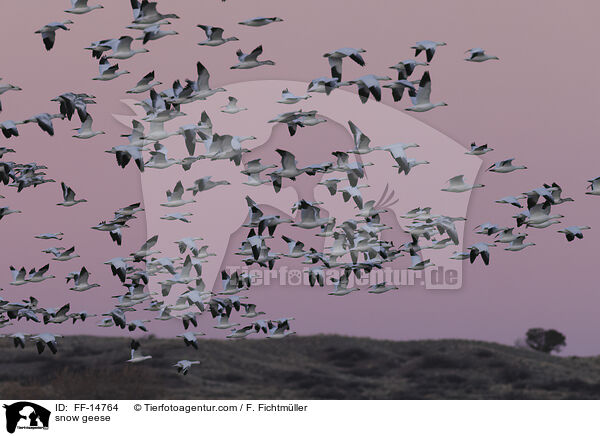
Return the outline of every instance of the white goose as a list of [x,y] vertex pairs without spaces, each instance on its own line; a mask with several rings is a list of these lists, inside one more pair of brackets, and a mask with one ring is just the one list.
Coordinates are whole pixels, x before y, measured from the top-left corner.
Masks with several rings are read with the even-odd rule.
[[216,47],[231,41],[238,41],[238,37],[233,37],[223,38],[224,29],[219,27],[215,27],[211,26],[198,24],[197,27],[201,28],[205,32],[207,39],[197,44],[201,46],[205,46]]
[[509,204],[519,208],[523,208],[519,201],[521,199],[527,198],[527,196],[525,195],[521,195],[517,196],[506,196],[498,200],[495,200],[496,203],[503,204]]
[[474,141],[470,146],[470,150],[464,153],[470,155],[475,155],[479,156],[494,150],[493,148],[489,148],[487,144],[480,145],[478,146]]
[[583,239],[583,230],[587,230],[592,228],[588,226],[571,226],[557,231],[561,233],[565,234],[567,241],[571,242],[572,241],[576,238],[581,239]]
[[256,58],[262,54],[263,50],[262,44],[254,49],[251,53],[247,54],[238,49],[236,53],[239,63],[229,68],[232,69],[249,69],[257,67],[264,65],[275,65],[275,62],[268,60],[264,61],[260,61]]
[[465,53],[468,53],[469,57],[465,59],[465,61],[474,62],[479,62],[477,63],[483,62],[489,60],[499,60],[498,56],[492,56],[485,53],[484,49],[480,48],[473,48],[466,51]]
[[448,105],[444,102],[432,103],[430,102],[431,86],[431,82],[430,75],[427,70],[423,75],[419,83],[419,88],[417,92],[415,97],[411,97],[414,106],[404,109],[408,111],[421,112],[425,112],[435,108]]
[[413,46],[410,48],[415,49],[415,56],[418,56],[422,51],[426,51],[426,56],[427,62],[431,62],[435,53],[437,46],[444,46],[448,45],[444,42],[439,42],[428,40],[422,40],[424,41],[419,41]]
[[101,5],[96,5],[88,6],[88,0],[71,0],[71,8],[63,11],[67,13],[77,14],[79,15],[91,12],[91,11],[105,8]]
[[600,195],[600,177],[597,177],[597,178],[589,180],[588,181],[590,184],[587,188],[591,190],[589,191],[584,194],[591,195],[596,195],[594,196]]
[[221,112],[229,114],[235,114],[248,109],[246,108],[237,106],[237,104],[238,100],[234,97],[230,96],[231,97],[228,97],[229,102],[226,106],[221,106],[222,109]]
[[125,70],[119,71],[119,64],[111,65],[107,58],[104,56],[100,59],[99,66],[99,75],[93,78],[92,80],[107,81],[113,80],[122,75],[129,74],[129,71]]
[[137,94],[146,92],[155,87],[163,83],[159,81],[155,81],[155,72],[153,71],[144,76],[140,81],[138,81],[135,87],[125,92],[132,94]]
[[184,200],[182,198],[184,191],[183,185],[182,185],[181,181],[178,181],[172,192],[170,190],[166,192],[167,198],[167,203],[161,203],[161,206],[168,207],[178,207],[186,204],[193,203],[196,201],[194,199]]
[[527,167],[522,165],[513,165],[514,158],[508,159],[496,162],[489,167],[488,167],[486,171],[494,172],[499,173],[509,173],[521,169],[527,169]]
[[520,251],[529,246],[534,246],[537,244],[533,243],[524,243],[525,235],[522,235],[517,237],[512,241],[511,241],[509,246],[504,248],[504,250],[511,251]]
[[57,345],[56,338],[61,338],[62,335],[46,333],[42,333],[37,335],[31,336],[30,340],[34,341],[38,350],[38,354],[41,354],[44,350],[46,345],[50,349],[53,354],[57,354]]
[[107,133],[103,131],[94,131],[92,128],[93,119],[89,113],[79,129],[73,129],[77,130],[77,134],[72,136],[79,139],[89,139],[99,135]]
[[80,199],[76,200],[75,198],[76,194],[72,189],[63,182],[61,182],[62,193],[63,195],[64,201],[60,203],[57,203],[57,205],[66,207],[70,207],[88,201],[85,199]]
[[130,347],[131,351],[131,358],[126,361],[126,362],[133,363],[138,363],[152,358],[152,356],[148,355],[143,355],[143,354],[140,348],[140,344],[137,340],[132,340]]
[[69,288],[69,289],[74,291],[81,292],[87,291],[93,288],[101,286],[98,284],[88,284],[89,274],[86,268],[82,267],[78,275],[74,279],[74,283],[73,287]]
[[277,22],[281,22],[284,20],[278,17],[256,17],[254,18],[249,19],[239,22],[238,23],[238,24],[252,27],[258,27],[266,25]]
[[486,186],[482,184],[466,184],[464,180],[464,175],[458,175],[448,180],[449,184],[447,188],[443,188],[440,190],[448,192],[460,193],[468,191],[473,189],[480,188]]
[[306,100],[312,97],[309,95],[297,96],[289,91],[287,87],[283,91],[282,90],[281,99],[277,101],[278,103],[285,104],[294,104],[304,100]]
[[176,364],[172,365],[177,368],[178,373],[182,375],[187,375],[192,366],[193,365],[202,363],[200,361],[180,360]]

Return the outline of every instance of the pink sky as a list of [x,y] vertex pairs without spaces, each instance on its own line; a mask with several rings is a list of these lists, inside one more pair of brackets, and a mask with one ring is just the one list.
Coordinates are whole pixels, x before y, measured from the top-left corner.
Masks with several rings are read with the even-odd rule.
[[[105,9],[82,16],[69,17],[62,12],[69,2],[42,3],[35,6],[13,0],[6,3],[7,16],[28,18],[7,20],[0,29],[0,48],[5,58],[0,77],[23,88],[24,92],[3,94],[0,120],[26,118],[37,113],[57,111],[57,105],[49,100],[67,90],[95,94],[99,104],[90,107],[95,126],[110,133],[85,142],[71,139],[74,123],[56,123],[57,134],[51,138],[32,125],[22,126],[20,138],[0,141],[0,145],[18,150],[4,159],[47,164],[48,176],[71,185],[89,203],[65,210],[53,205],[61,200],[59,184],[49,184],[17,194],[12,189],[2,188],[2,203],[25,213],[4,218],[0,224],[3,240],[0,282],[4,298],[12,301],[36,294],[44,306],[58,306],[69,300],[73,310],[104,311],[111,307],[107,297],[122,291],[102,261],[129,253],[145,240],[146,231],[143,218],[124,231],[124,246],[116,247],[105,233],[88,229],[118,208],[141,199],[140,174],[131,165],[123,171],[104,150],[122,143],[118,135],[126,131],[111,115],[128,111],[120,101],[139,78],[153,69],[164,84],[195,75],[195,63],[200,59],[210,71],[212,87],[250,80],[280,79],[306,82],[329,73],[323,53],[339,47],[364,47],[367,67],[344,63],[345,79],[368,73],[391,74],[390,65],[413,56],[410,46],[421,38],[448,42],[448,46],[439,48],[430,69],[433,83],[432,98],[446,101],[450,106],[413,116],[466,147],[471,142],[488,143],[497,151],[484,156],[484,165],[513,156],[531,169],[507,175],[481,174],[478,181],[488,186],[472,194],[468,214],[470,228],[486,221],[512,226],[510,206],[493,204],[493,200],[556,181],[575,202],[557,208],[565,225],[592,225],[600,207],[595,198],[584,195],[586,180],[598,176],[594,117],[600,92],[595,82],[600,63],[595,56],[595,19],[600,11],[586,2],[527,2],[423,1],[416,7],[379,2],[339,1],[277,2],[212,1],[200,7],[181,0],[161,2],[158,10],[180,14],[173,26],[180,35],[149,43],[150,52],[119,63],[133,74],[105,83],[90,81],[97,73],[97,64],[83,48],[92,41],[129,34],[124,28],[131,20],[130,3],[104,0]],[[538,246],[515,254],[495,249],[490,266],[464,264],[464,287],[458,291],[427,291],[416,287],[378,296],[362,293],[340,298],[327,297],[324,289],[252,289],[252,300],[270,314],[296,316],[295,328],[300,334],[333,333],[395,339],[440,338],[471,338],[511,343],[531,326],[554,327],[566,334],[569,354],[596,354],[600,348],[595,342],[600,294],[594,285],[596,227],[583,240],[569,243],[551,228],[527,231]],[[50,258],[39,251],[57,243],[32,239],[33,234],[59,231],[68,234],[59,245],[69,247],[74,244],[82,258],[50,267],[58,279],[17,288],[11,287],[8,265],[40,267]],[[61,277],[85,264],[92,274],[92,281],[102,283],[93,296],[68,292]],[[245,71],[230,70],[238,47],[246,52],[263,43],[265,59],[272,59],[278,65]],[[195,45],[205,38],[197,23],[224,26],[226,36],[236,35],[241,41],[214,48]],[[58,31],[54,49],[46,53],[40,37],[32,33],[45,23],[72,18],[71,32]],[[502,60],[479,64],[465,63],[463,51],[480,45]],[[241,27],[236,22],[259,15],[281,17],[286,21],[261,28]],[[114,329],[97,331],[92,319],[78,332],[120,334]],[[28,324],[13,329],[37,332],[41,327]],[[65,325],[44,330],[70,332]],[[205,319],[202,326],[208,333],[212,321]],[[468,234],[466,244],[481,240]],[[387,92],[383,102],[394,105]],[[214,98],[225,100],[226,93]]]

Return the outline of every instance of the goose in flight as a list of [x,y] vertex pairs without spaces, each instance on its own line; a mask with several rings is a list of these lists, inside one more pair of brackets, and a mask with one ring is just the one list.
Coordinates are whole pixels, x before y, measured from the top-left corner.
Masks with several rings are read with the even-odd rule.
[[22,124],[24,123],[22,122],[16,122],[11,120],[7,120],[7,121],[0,122],[0,131],[1,129],[4,136],[4,137],[8,139],[12,137],[12,136],[17,137],[19,136],[17,125]]
[[428,40],[424,40],[422,41],[418,41],[414,46],[410,47],[415,50],[415,57],[419,55],[423,51],[425,51],[426,55],[427,62],[431,62],[435,53],[437,46],[444,46],[448,45],[444,42],[439,42]]
[[292,226],[301,228],[306,229],[312,229],[323,225],[331,222],[333,218],[331,217],[320,217],[321,209],[318,207],[309,203],[302,199],[298,207],[301,213],[301,221],[293,223]]
[[193,199],[187,200],[183,200],[182,198],[184,191],[183,185],[182,185],[181,181],[178,181],[172,192],[170,190],[166,191],[167,201],[166,203],[161,203],[161,206],[168,207],[178,207],[186,204],[193,203],[196,201]]
[[553,200],[553,204],[557,205],[560,204],[567,202],[573,202],[574,200],[573,198],[567,197],[563,198],[561,197],[562,193],[562,188],[555,182],[553,182],[552,185],[544,184],[543,187],[551,191],[551,193]]
[[588,226],[571,226],[563,229],[557,231],[557,232],[565,234],[566,239],[570,242],[574,240],[575,238],[582,239],[583,239],[583,230],[588,230],[592,228]]
[[399,143],[378,147],[378,149],[385,150],[389,151],[392,156],[396,162],[399,169],[399,173],[403,171],[407,176],[410,171],[411,167],[408,162],[408,159],[406,155],[405,150],[409,148],[416,148],[420,147],[419,144],[413,143],[405,144]]
[[226,336],[226,338],[235,339],[242,339],[248,336],[253,333],[257,333],[255,331],[254,325],[250,325],[240,328],[236,329],[232,329],[232,333]]
[[245,308],[245,313],[240,315],[241,317],[250,318],[254,318],[258,316],[263,315],[266,313],[261,311],[257,312],[256,309],[256,304],[246,303],[241,303],[241,306]]
[[153,88],[162,84],[162,82],[154,80],[155,78],[155,73],[156,72],[152,71],[145,75],[142,79],[138,81],[135,87],[125,92],[131,94],[137,94],[146,92]]
[[288,254],[283,254],[283,256],[291,258],[299,258],[303,257],[307,253],[304,249],[304,243],[292,239],[284,235],[282,239],[287,243],[289,251]]
[[409,96],[415,97],[417,92],[413,82],[405,79],[399,79],[387,84],[383,85],[384,88],[392,89],[392,95],[394,102],[401,101],[405,89],[409,89]]
[[520,195],[518,196],[506,196],[498,200],[495,200],[496,203],[503,204],[509,204],[519,208],[523,208],[523,207],[519,201],[521,199],[527,198],[527,196],[525,195]]
[[420,112],[424,112],[428,111],[437,107],[447,106],[447,103],[443,102],[433,103],[430,102],[431,86],[431,81],[429,71],[425,71],[419,83],[419,87],[416,93],[416,97],[411,97],[414,106],[404,109],[408,111]]
[[475,142],[472,143],[471,143],[469,151],[465,152],[465,154],[479,156],[494,150],[493,148],[488,147],[488,144],[478,145],[477,146]]
[[150,2],[146,0],[142,0],[141,5],[138,0],[131,0],[131,4],[134,16],[133,24],[154,24],[166,19],[180,19],[177,15],[172,13],[166,14],[159,13],[157,10],[157,2]]
[[193,214],[191,213],[172,213],[174,214],[170,214],[160,217],[160,219],[161,219],[169,221],[181,221],[185,223],[191,223],[191,221],[186,217],[193,216]]
[[10,335],[8,337],[13,339],[13,344],[15,348],[22,347],[20,348],[25,348],[26,338],[31,335],[23,333],[22,333],[17,332]]
[[37,350],[40,355],[44,350],[46,346],[50,349],[53,354],[56,354],[58,352],[56,338],[61,338],[62,335],[46,333],[30,336],[30,340],[36,343]]
[[332,178],[328,178],[330,179],[322,180],[316,184],[324,186],[328,189],[329,193],[333,196],[337,193],[337,185],[346,179]]
[[[162,144],[157,142],[154,146],[154,150],[150,152],[151,158],[147,162],[143,163],[143,167],[158,169],[164,169],[174,165],[182,163],[182,161],[175,159],[168,158],[168,149]],[[155,131],[156,135],[159,133]],[[166,134],[166,132],[163,133]]]
[[121,60],[128,59],[132,57],[137,54],[146,53],[150,51],[144,48],[138,49],[132,49],[131,44],[133,41],[133,37],[129,36],[122,36],[121,38],[108,40],[102,45],[112,48],[112,54],[103,56],[107,59],[117,59]]
[[236,37],[223,38],[224,29],[219,27],[215,27],[206,25],[198,24],[197,27],[201,28],[205,32],[207,39],[204,41],[198,43],[198,45],[203,46],[207,46],[216,47],[231,41],[236,41],[240,40]]
[[74,279],[74,283],[73,287],[69,288],[69,289],[74,291],[81,292],[87,291],[93,288],[101,286],[98,284],[88,284],[89,274],[86,268],[82,267],[80,271]]
[[411,258],[411,266],[407,269],[414,270],[424,270],[425,268],[434,266],[430,259],[422,259],[419,253],[414,250],[415,249],[410,248],[409,251]]
[[80,257],[79,255],[74,252],[75,248],[74,246],[66,250],[62,249],[62,251],[57,249],[54,249],[44,250],[44,252],[48,252],[52,254],[53,254],[53,256],[52,260],[59,261],[67,261],[76,258]]
[[361,66],[365,66],[365,62],[360,53],[366,52],[366,50],[359,48],[360,49],[350,48],[342,48],[324,54],[323,57],[327,57],[331,70],[331,74],[333,78],[337,78],[340,82],[342,79],[342,61],[345,57],[349,57],[351,59],[356,63]]
[[46,276],[44,275],[49,269],[49,263],[44,266],[36,271],[35,267],[29,272],[29,276],[26,280],[31,283],[36,283],[41,282],[45,280],[55,278],[55,276],[51,275]]
[[81,15],[98,9],[102,9],[104,8],[101,4],[96,5],[88,6],[88,0],[71,0],[71,8],[64,11],[64,12],[69,13]]
[[197,350],[198,350],[198,344],[197,337],[201,336],[205,336],[205,334],[204,333],[196,332],[198,333],[190,332],[185,332],[185,333],[177,335],[176,336],[176,337],[180,337],[183,339],[186,346],[191,346]]
[[[12,91],[20,91],[23,89],[19,87],[11,84],[0,84],[0,95],[4,94],[5,92]],[[0,111],[2,111],[2,106],[0,101]],[[1,154],[0,152],[0,158],[1,156],[2,152]]]
[[484,234],[489,236],[508,229],[505,227],[500,227],[496,225],[489,222],[486,222],[486,223],[479,225],[474,228],[474,230],[477,230],[476,234]]
[[514,228],[506,228],[499,233],[498,232],[497,239],[493,242],[502,243],[512,243],[518,238],[522,236],[524,237],[529,236],[525,233],[521,233],[513,234],[513,232]]
[[225,106],[221,106],[222,109],[221,112],[229,114],[235,114],[242,111],[247,110],[247,108],[237,106],[237,104],[238,100],[234,97],[230,96],[228,98],[229,103]]
[[[142,36],[136,38],[136,40],[142,40],[144,45],[150,41],[157,40],[167,36],[174,35],[178,35],[178,32],[174,30],[161,30],[160,26],[166,23],[157,23],[150,26],[144,27]],[[144,53],[139,51],[138,51],[138,53]]]
[[145,325],[146,322],[152,322],[149,320],[133,320],[128,323],[128,330],[130,331],[134,331],[137,329],[136,328],[142,331],[146,332],[148,331],[146,326]]
[[294,104],[299,102],[303,100],[306,100],[312,97],[309,95],[297,96],[289,91],[288,88],[284,88],[286,89],[282,90],[281,99],[277,101],[278,103],[285,104]]
[[533,243],[524,243],[525,235],[519,235],[521,236],[517,236],[514,240],[510,242],[509,246],[504,248],[504,250],[511,251],[520,251],[529,246],[534,246],[537,244]]
[[448,192],[460,193],[468,191],[473,189],[480,188],[486,186],[482,184],[466,184],[464,180],[464,175],[458,175],[448,180],[449,184],[447,188],[443,188],[440,190]]
[[489,265],[490,256],[489,251],[489,247],[497,246],[494,244],[483,242],[479,242],[468,247],[468,250],[470,250],[470,263],[474,263],[474,262],[479,255],[483,261],[485,265]]
[[464,60],[471,62],[476,62],[480,63],[489,60],[499,60],[498,56],[492,56],[485,53],[484,49],[480,48],[473,48],[466,51],[465,53],[468,53],[468,57]]
[[371,141],[369,137],[364,134],[352,121],[347,121],[353,136],[355,146],[354,150],[349,151],[346,153],[351,153],[361,155],[367,154],[380,148],[370,148],[369,146]]
[[34,116],[28,119],[22,121],[20,124],[36,123],[40,128],[43,131],[47,133],[51,136],[55,135],[54,134],[53,119],[64,119],[65,115],[61,114],[57,114],[41,113]]
[[61,185],[64,201],[60,203],[57,203],[57,205],[66,207],[70,207],[76,205],[80,203],[86,202],[88,201],[84,199],[80,199],[76,200],[75,197],[76,195],[74,191],[63,182],[61,182]]
[[20,270],[16,270],[11,264],[10,269],[12,277],[12,281],[8,284],[15,286],[25,285],[28,281],[26,277],[27,272],[24,266]]
[[130,346],[131,354],[131,358],[125,362],[134,363],[138,363],[142,361],[147,360],[152,358],[152,356],[148,355],[143,355],[143,354],[140,348],[140,344],[137,340],[132,340]]
[[200,192],[207,191],[221,185],[230,185],[231,183],[225,180],[215,181],[211,180],[212,176],[207,176],[200,179],[195,180],[194,185],[190,188],[185,189],[192,192],[194,196]]
[[58,233],[44,233],[33,237],[37,239],[48,240],[54,239],[55,240],[63,240],[62,236],[64,236],[64,233],[60,232]]
[[364,104],[368,101],[370,95],[372,95],[376,101],[381,101],[381,88],[379,82],[384,81],[391,80],[391,78],[386,76],[381,76],[371,74],[362,76],[355,80],[348,81],[347,84],[356,84],[358,88],[358,94],[361,102]]
[[217,325],[212,327],[214,328],[219,329],[229,329],[241,325],[238,323],[232,323],[229,321],[229,317],[226,313],[222,313],[218,316]]
[[239,22],[238,23],[238,24],[252,27],[259,27],[267,25],[273,23],[277,22],[281,22],[284,20],[278,17],[256,17],[254,18],[249,19]]
[[16,213],[22,213],[22,211],[18,210],[13,210],[8,207],[0,207],[0,220],[6,216]]
[[420,62],[413,59],[410,59],[402,61],[388,68],[393,69],[398,72],[398,80],[406,80],[410,76],[411,76],[417,66],[426,66],[430,64],[424,62]]
[[249,69],[257,67],[264,65],[275,65],[275,62],[268,60],[264,61],[260,61],[256,58],[262,54],[263,50],[262,44],[254,49],[251,53],[247,54],[243,53],[239,48],[236,52],[239,62],[235,65],[229,68],[232,69]]
[[598,177],[587,181],[591,184],[586,188],[590,189],[590,191],[589,191],[584,194],[591,195],[600,195],[600,177]]
[[508,159],[496,162],[489,167],[485,170],[498,173],[509,173],[521,169],[527,169],[527,167],[522,165],[513,165],[514,158]]
[[192,366],[193,365],[202,363],[200,361],[180,360],[176,364],[172,365],[177,368],[177,372],[182,375],[187,375]]
[[91,79],[94,80],[109,81],[114,79],[120,76],[125,74],[129,74],[129,71],[125,70],[119,71],[119,64],[111,65],[107,58],[104,56],[100,59],[99,66],[99,75]]
[[67,31],[71,30],[66,25],[75,24],[71,21],[67,20],[62,22],[54,22],[47,24],[38,30],[33,33],[41,34],[43,41],[45,47],[47,51],[51,50],[53,48],[55,41],[55,32],[60,29]]
[[74,129],[78,133],[72,136],[79,139],[89,139],[99,135],[107,133],[103,131],[94,131],[92,128],[93,118],[88,114],[84,121],[79,129]]
[[[308,85],[307,92],[326,93],[324,94],[328,95],[335,89],[342,86],[337,78],[324,77],[320,77],[312,80]],[[343,85],[350,85],[347,81]]]
[[369,287],[369,289],[368,293],[375,294],[381,294],[387,292],[391,290],[399,289],[399,286],[389,285],[388,286],[386,282],[380,282]]

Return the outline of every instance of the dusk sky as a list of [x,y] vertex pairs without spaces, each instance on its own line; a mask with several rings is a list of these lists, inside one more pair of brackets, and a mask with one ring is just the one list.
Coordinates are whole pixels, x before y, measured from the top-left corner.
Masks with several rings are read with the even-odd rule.
[[[6,1],[11,18],[0,29],[0,48],[4,56],[0,77],[24,90],[2,94],[0,120],[21,120],[42,112],[57,113],[58,104],[49,100],[66,91],[85,92],[97,96],[97,104],[88,106],[96,128],[108,133],[86,141],[70,138],[80,121],[55,121],[56,134],[52,138],[33,125],[20,126],[20,138],[0,139],[0,145],[16,149],[2,159],[48,165],[47,176],[66,183],[89,202],[69,209],[55,206],[62,199],[59,182],[17,192],[14,188],[0,186],[0,205],[24,211],[1,219],[2,251],[0,255],[0,297],[14,302],[34,294],[43,306],[58,307],[70,301],[72,311],[86,310],[98,314],[108,311],[122,288],[103,261],[133,252],[152,234],[152,208],[148,208],[148,231],[142,214],[123,231],[123,246],[117,247],[106,233],[89,229],[121,207],[139,201],[158,202],[174,184],[154,178],[144,182],[133,164],[122,170],[105,150],[125,142],[119,135],[129,132],[113,115],[135,115],[122,100],[132,98],[124,92],[151,70],[167,89],[175,79],[196,78],[195,62],[201,61],[211,74],[211,86],[239,90],[240,107],[257,105],[256,89],[242,82],[273,80],[296,83],[295,94],[303,94],[311,79],[330,74],[323,53],[341,47],[363,47],[366,67],[344,62],[344,80],[367,74],[396,75],[388,66],[415,56],[409,46],[422,39],[444,41],[428,68],[432,78],[432,101],[445,101],[449,105],[421,114],[405,112],[406,102],[394,103],[387,89],[381,103],[400,110],[397,123],[377,128],[378,114],[390,109],[371,101],[362,108],[353,86],[339,92],[339,102],[352,92],[361,129],[378,145],[394,136],[397,142],[421,142],[414,157],[438,159],[435,167],[390,179],[390,187],[399,193],[416,192],[419,181],[472,172],[485,187],[470,194],[449,194],[447,206],[468,218],[463,246],[490,239],[473,233],[473,227],[486,221],[513,227],[517,208],[493,202],[507,195],[516,195],[547,183],[557,182],[574,201],[552,209],[565,216],[561,224],[547,229],[525,229],[536,246],[514,253],[492,248],[490,265],[463,263],[461,290],[427,290],[417,285],[380,295],[369,295],[365,290],[340,298],[328,296],[329,288],[253,287],[246,295],[271,317],[295,316],[294,328],[300,335],[330,333],[400,340],[450,338],[478,339],[511,344],[530,327],[556,328],[568,337],[563,354],[599,354],[600,346],[596,339],[600,293],[595,278],[596,249],[600,236],[597,221],[600,199],[585,195],[586,181],[599,176],[596,118],[600,89],[595,82],[600,65],[596,57],[596,18],[587,2],[530,2],[422,1],[415,9],[387,2],[369,2],[370,10],[360,1],[299,2],[214,0],[201,6],[180,0],[159,3],[159,11],[179,14],[170,27],[180,33],[148,44],[151,51],[118,63],[132,74],[105,83],[90,80],[98,74],[97,62],[85,48],[90,42],[135,33],[124,28],[132,19],[128,1],[104,0],[105,9],[73,18],[62,12],[69,2],[26,2]],[[206,108],[218,132],[254,136],[266,163],[277,162],[276,147],[293,151],[303,163],[331,160],[330,151],[352,148],[352,137],[346,129],[354,106],[341,103],[350,115],[328,116],[328,124],[302,129],[291,139],[284,126],[256,126],[246,113],[231,116],[207,109],[225,105],[228,93],[220,93],[193,108],[181,107],[191,116]],[[95,328],[100,316],[73,328],[70,323],[51,327],[22,322],[0,331],[51,332],[120,335],[126,331]],[[49,262],[56,279],[18,287],[10,286],[9,265],[39,268]],[[236,62],[235,49],[248,52],[262,43],[264,59],[272,59],[277,64],[239,72],[228,68]],[[86,265],[94,282],[103,285],[87,293],[75,294],[64,283],[65,275]],[[195,24],[208,24],[225,28],[225,36],[236,36],[241,40],[213,48],[195,45],[206,36]],[[58,31],[54,49],[47,53],[36,30],[45,23],[73,19],[70,32]],[[40,251],[51,246],[74,246],[81,258],[60,264]],[[484,173],[493,162],[513,157],[529,170],[505,174]],[[464,51],[480,46],[501,59],[478,64],[464,62]],[[235,23],[256,16],[281,16],[285,21],[260,28],[243,27]],[[558,229],[573,225],[591,225],[584,239],[568,243]],[[320,94],[307,103],[290,107],[263,104],[270,117],[286,110],[319,108]],[[168,336],[179,333],[181,322],[150,323],[151,333]],[[473,141],[496,149],[480,159],[460,153]],[[197,226],[173,227],[190,236],[216,237],[214,232]],[[65,232],[64,241],[39,241],[32,236],[44,232]],[[221,197],[217,187],[202,200],[216,211]],[[402,212],[426,204],[406,197],[400,198]],[[204,314],[200,330],[214,336],[210,316]],[[247,230],[237,232],[228,247],[236,250]],[[152,319],[155,313],[141,311],[131,319]],[[278,252],[284,249],[279,235],[289,233],[281,227],[276,234]],[[202,176],[190,171],[187,183]],[[271,186],[265,185],[265,198],[273,195]],[[180,123],[176,119],[166,130],[175,130]],[[365,115],[366,108],[373,117],[371,127]],[[436,193],[444,184],[431,181]],[[418,79],[424,68],[420,67],[412,78]],[[147,195],[156,185],[156,198]],[[398,246],[406,240],[393,238]],[[279,81],[271,89],[280,91]]]

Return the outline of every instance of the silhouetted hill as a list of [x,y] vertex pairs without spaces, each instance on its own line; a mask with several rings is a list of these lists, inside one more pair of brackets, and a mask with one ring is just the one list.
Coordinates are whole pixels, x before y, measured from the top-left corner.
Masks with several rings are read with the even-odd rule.
[[[63,399],[547,399],[600,398],[600,360],[596,358],[558,357],[492,343],[461,340],[447,340],[399,342],[337,336],[292,337],[281,340],[199,340],[199,351],[185,347],[182,340],[146,338],[141,340],[143,353],[153,355],[152,359],[136,364],[128,364],[129,342],[128,338],[111,338],[76,336],[59,339],[59,354],[51,355],[48,349],[39,356],[34,345],[28,343],[26,349],[14,349],[8,339],[0,340],[0,398]],[[171,365],[180,359],[201,360],[201,365],[194,366],[188,376],[179,376]]]

